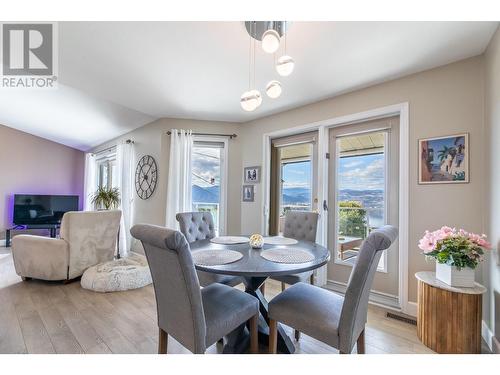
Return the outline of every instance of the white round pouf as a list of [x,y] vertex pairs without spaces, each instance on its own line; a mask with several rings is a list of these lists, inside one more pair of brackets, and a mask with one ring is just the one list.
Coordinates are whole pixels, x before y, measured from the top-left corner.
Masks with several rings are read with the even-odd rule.
[[82,288],[98,292],[107,292],[122,291],[140,288],[152,283],[150,271],[145,256],[133,253],[131,255],[124,258],[114,260],[91,267],[84,272],[81,279],[81,284]]

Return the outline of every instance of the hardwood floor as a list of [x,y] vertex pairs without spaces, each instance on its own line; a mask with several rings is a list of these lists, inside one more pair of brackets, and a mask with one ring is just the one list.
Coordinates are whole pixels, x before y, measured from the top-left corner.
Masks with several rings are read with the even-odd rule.
[[[34,280],[23,283],[15,273],[11,255],[0,259],[0,353],[157,353],[158,334],[153,286],[131,291],[101,294],[81,289],[79,281],[67,284],[46,282]],[[415,326],[385,317],[385,310],[370,306],[365,334],[366,353],[433,353],[417,339]],[[302,335],[300,341],[295,343],[298,353],[337,353],[336,350],[308,336]],[[168,343],[168,353],[190,353],[169,336]],[[266,287],[266,295],[268,299],[280,292],[280,283],[267,282]],[[207,353],[218,353],[223,348],[219,345],[214,345],[208,349]],[[260,353],[267,353],[267,348],[261,346]],[[293,337],[293,330],[286,327],[288,333]]]

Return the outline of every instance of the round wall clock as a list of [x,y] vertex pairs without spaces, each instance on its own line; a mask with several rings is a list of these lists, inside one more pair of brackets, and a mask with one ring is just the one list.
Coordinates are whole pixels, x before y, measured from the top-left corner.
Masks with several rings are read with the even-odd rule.
[[149,155],[144,155],[139,161],[136,168],[135,179],[135,186],[137,194],[141,199],[145,200],[151,197],[156,187],[157,181],[157,165],[155,159]]

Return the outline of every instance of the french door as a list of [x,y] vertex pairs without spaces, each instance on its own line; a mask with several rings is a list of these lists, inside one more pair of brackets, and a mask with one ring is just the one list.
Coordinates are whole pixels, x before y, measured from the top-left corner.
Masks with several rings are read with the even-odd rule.
[[317,211],[318,207],[317,160],[317,132],[308,132],[308,133],[273,139],[271,143],[271,170],[269,228],[269,234],[274,235],[282,233],[286,211]]
[[[356,261],[362,241],[374,230],[386,224],[398,225],[398,213],[399,117],[392,117],[336,127],[329,130],[329,145],[330,155],[328,177],[329,185],[328,200],[329,204],[328,215],[328,244],[332,252],[332,259],[328,264],[327,279],[338,286],[347,284],[351,270]],[[388,304],[396,306],[399,302],[399,255],[396,243],[389,249],[383,252],[375,277],[373,288]]]

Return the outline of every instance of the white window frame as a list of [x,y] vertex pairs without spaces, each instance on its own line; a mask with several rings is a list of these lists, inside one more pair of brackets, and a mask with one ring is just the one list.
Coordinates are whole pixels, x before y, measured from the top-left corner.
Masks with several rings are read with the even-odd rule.
[[220,181],[220,193],[219,216],[219,236],[227,234],[227,195],[228,187],[227,189],[228,180],[227,182],[228,172],[228,147],[229,143],[227,137],[214,136],[200,135],[193,135],[193,146],[196,147],[196,142],[213,143],[223,143],[223,150],[221,153],[221,157],[220,164],[221,162],[220,174],[221,172]]

